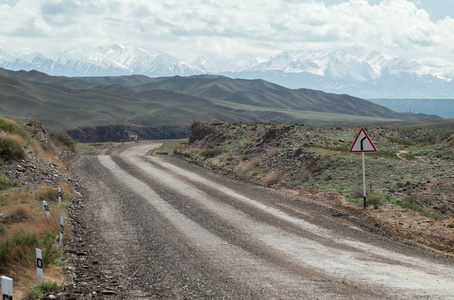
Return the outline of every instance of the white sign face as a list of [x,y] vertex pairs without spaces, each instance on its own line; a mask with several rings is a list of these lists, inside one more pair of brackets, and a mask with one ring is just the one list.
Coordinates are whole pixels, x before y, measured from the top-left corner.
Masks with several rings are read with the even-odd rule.
[[377,152],[377,150],[369,137],[363,128],[362,127],[356,138],[351,148],[350,147],[350,152],[357,153],[373,152]]
[[51,215],[50,214],[49,208],[47,202],[48,201],[43,201],[43,205],[46,213],[47,218],[49,219]]
[[41,249],[36,248],[36,264],[38,283],[44,282],[43,281],[43,266],[42,253]]
[[2,298],[4,300],[8,300],[13,299],[13,279],[6,276],[1,276],[1,280]]

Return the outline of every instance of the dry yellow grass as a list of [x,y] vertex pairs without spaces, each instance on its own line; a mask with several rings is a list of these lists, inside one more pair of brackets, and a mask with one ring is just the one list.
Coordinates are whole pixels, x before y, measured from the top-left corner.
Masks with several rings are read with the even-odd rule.
[[244,177],[253,175],[251,174],[255,172],[256,172],[258,167],[262,161],[262,157],[255,157],[250,160],[244,160],[240,161],[237,167],[238,172],[240,176],[244,176]]
[[[63,205],[58,205],[57,186],[45,185],[36,187],[25,186],[10,188],[0,192],[0,211],[5,214],[7,222],[0,223],[0,267],[1,273],[14,279],[15,291],[15,298],[20,299],[25,298],[31,285],[37,284],[35,260],[35,248],[41,248],[43,252],[44,268],[44,281],[55,281],[61,285],[64,279],[58,267],[52,265],[60,255],[58,245],[59,215],[67,216],[67,212],[65,206],[70,199],[72,194],[71,183],[62,180],[59,184],[63,191]],[[32,153],[42,162],[47,164],[52,163],[66,170],[66,165],[51,151],[45,151],[40,143],[34,140],[27,134],[27,130],[23,128],[16,122],[2,118],[0,118],[0,124],[4,130],[1,134],[2,138],[14,141],[28,153]],[[47,200],[52,217],[47,218],[43,205],[42,200]],[[64,234],[66,239],[71,239],[71,229],[65,221]]]
[[23,147],[28,147],[28,143],[19,135],[10,133],[4,133],[6,132],[2,133],[2,137],[13,140],[17,142]]
[[[0,199],[0,206],[7,216],[12,216],[6,231],[0,232],[0,244],[7,245],[8,250],[2,254],[7,264],[2,266],[2,273],[14,279],[15,285],[15,298],[19,298],[21,293],[26,293],[29,286],[36,283],[35,252],[36,247],[41,248],[46,255],[50,255],[49,262],[54,261],[58,256],[59,215],[67,215],[64,205],[59,205],[57,201],[48,201],[51,217],[48,219],[41,201],[37,199],[40,194],[55,191],[56,187],[46,185],[35,189],[14,189],[2,192]],[[58,268],[54,266],[45,263],[45,280],[61,283],[63,279],[58,273]],[[64,233],[64,237],[70,240],[72,234],[67,222],[65,220]],[[69,183],[62,183],[62,188],[70,192],[70,187]],[[49,268],[51,269],[53,273],[49,273]]]
[[6,207],[5,212],[6,212],[9,219],[9,222],[22,222],[27,221],[31,219],[33,215],[33,213],[30,207],[26,205],[21,203],[17,203],[10,206]]
[[281,177],[281,173],[276,171],[271,171],[273,172],[268,173],[263,180],[262,183],[264,186],[268,187],[277,183]]

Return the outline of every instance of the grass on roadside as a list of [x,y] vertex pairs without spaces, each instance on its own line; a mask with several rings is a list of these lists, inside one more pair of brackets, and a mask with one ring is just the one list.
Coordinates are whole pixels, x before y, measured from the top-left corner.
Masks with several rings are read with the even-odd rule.
[[28,300],[36,300],[40,299],[46,294],[52,292],[57,291],[61,288],[57,282],[43,282],[38,284],[31,286],[25,298]]
[[109,149],[113,148],[114,147],[119,144],[109,142],[105,142],[107,143],[77,143],[75,146],[75,152],[79,155],[105,155]]
[[[62,204],[58,206],[57,193],[57,188],[52,186],[43,185],[36,188],[28,187],[10,188],[0,192],[0,210],[3,215],[2,221],[0,224],[0,273],[7,276],[11,277],[18,286],[23,286],[27,284],[33,276],[30,275],[30,270],[35,270],[35,248],[41,248],[43,255],[43,261],[45,269],[49,269],[55,262],[59,261],[61,254],[58,243],[59,227],[59,215],[67,216],[66,206],[71,200],[68,195],[72,194],[68,183],[61,183],[63,194]],[[51,217],[47,219],[41,199],[46,199],[51,213]],[[71,233],[69,226],[65,226],[64,231],[65,240],[70,237]]]
[[175,148],[184,143],[188,141],[188,139],[176,139],[172,140],[165,140],[162,146],[156,149],[154,153],[156,155],[170,156],[173,155]]

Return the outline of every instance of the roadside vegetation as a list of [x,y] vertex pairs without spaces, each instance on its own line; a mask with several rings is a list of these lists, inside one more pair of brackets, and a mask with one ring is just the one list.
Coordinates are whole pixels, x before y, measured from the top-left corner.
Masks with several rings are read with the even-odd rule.
[[156,155],[166,156],[170,156],[173,155],[175,148],[181,144],[188,141],[188,139],[174,139],[172,140],[166,140],[161,147],[157,148],[154,153]]
[[79,155],[105,155],[111,148],[115,147],[120,144],[118,143],[107,142],[103,143],[76,143],[75,146],[75,152]]
[[[188,143],[178,146],[176,150],[177,155],[184,156],[214,170],[220,170],[230,176],[265,186],[289,187],[306,189],[310,188],[342,195],[345,199],[359,208],[363,206],[362,168],[361,155],[348,152],[360,128],[332,127],[334,128],[299,125],[287,126],[274,124],[230,123],[212,121],[193,124],[193,134]],[[454,199],[451,194],[454,189],[454,129],[420,127],[379,127],[365,128],[379,152],[366,154],[366,173],[368,209],[383,211],[392,207],[413,211],[417,216],[412,218],[418,222],[438,223],[446,228],[454,228]],[[448,237],[454,250],[454,232]],[[398,212],[393,216],[400,221]]]
[[[57,153],[71,148],[66,139],[58,148],[49,140],[41,140],[36,137],[44,137],[43,129],[36,127],[37,123],[30,119],[22,121],[23,125],[11,120],[0,118],[0,274],[13,278],[15,299],[39,299],[49,288],[54,288],[65,281],[58,266],[61,262],[62,254],[58,244],[59,222],[59,215],[68,217],[67,206],[71,200],[73,191],[70,182],[62,180],[56,184],[52,184],[43,180],[38,180],[36,184],[32,184],[24,179],[25,165],[29,164],[31,169],[37,170],[41,166],[64,166],[65,164],[57,158]],[[35,248],[40,248],[43,254],[44,274],[44,282],[36,287],[36,265]],[[47,219],[43,205],[42,200],[47,200],[51,216]],[[64,231],[65,239],[70,238],[71,232],[69,226],[65,226]],[[62,187],[62,202],[59,206],[57,187]],[[59,134],[53,137],[59,139],[65,135]],[[15,173],[18,178],[12,177]]]

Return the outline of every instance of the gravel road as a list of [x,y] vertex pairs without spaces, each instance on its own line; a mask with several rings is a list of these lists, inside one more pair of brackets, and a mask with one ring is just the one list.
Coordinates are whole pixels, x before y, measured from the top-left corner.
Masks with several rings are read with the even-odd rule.
[[313,202],[294,198],[290,193],[260,187],[222,177],[177,158],[148,156],[151,149],[157,147],[158,143],[139,143],[118,148],[109,156],[87,156],[79,158],[78,165],[85,191],[78,220],[81,230],[72,247],[79,250],[74,252],[77,259],[76,282],[73,290],[80,298],[175,299],[454,299],[454,265],[452,260],[401,241],[358,219],[319,205]]

